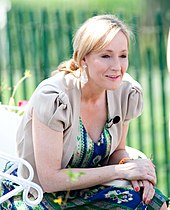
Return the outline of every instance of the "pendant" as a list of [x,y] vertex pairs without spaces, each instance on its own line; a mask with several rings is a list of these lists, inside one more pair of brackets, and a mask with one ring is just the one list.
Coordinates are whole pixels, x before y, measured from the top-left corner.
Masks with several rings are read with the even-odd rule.
[[97,146],[99,146],[104,143],[103,138],[103,133],[97,143]]

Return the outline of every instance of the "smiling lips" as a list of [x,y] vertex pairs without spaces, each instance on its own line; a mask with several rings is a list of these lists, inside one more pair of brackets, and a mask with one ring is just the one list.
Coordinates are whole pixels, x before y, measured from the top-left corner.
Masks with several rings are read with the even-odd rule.
[[116,80],[121,76],[119,75],[114,75],[116,76],[112,75],[106,75],[106,77],[112,80]]

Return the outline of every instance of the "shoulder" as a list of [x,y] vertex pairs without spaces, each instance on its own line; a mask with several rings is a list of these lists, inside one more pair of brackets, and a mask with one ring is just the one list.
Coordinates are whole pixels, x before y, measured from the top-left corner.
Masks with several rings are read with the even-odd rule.
[[[73,111],[72,110],[76,108],[79,103],[79,97],[78,80],[73,76],[68,74],[66,75],[62,72],[41,82],[36,89],[30,99],[28,105],[28,111],[29,115],[32,115],[32,109],[34,109],[37,115],[39,120],[48,126],[58,128],[58,131],[62,129],[64,129],[69,126],[69,121]],[[63,126],[64,123],[64,128]]]
[[110,99],[110,105],[111,107],[115,107],[115,112],[116,114],[121,116],[123,121],[125,122],[126,121],[128,122],[129,120],[138,116],[142,113],[143,109],[143,93],[141,85],[128,74],[126,73],[123,78],[122,82],[119,88],[113,91],[112,90],[109,97]]
[[[67,100],[75,95],[75,98],[77,94],[78,94],[80,86],[79,84],[79,80],[72,74],[65,74],[64,72],[60,72],[56,74],[56,75],[42,81],[37,87],[31,97],[30,100],[34,100],[36,97],[36,101],[38,101],[38,97],[46,99],[44,100],[51,98],[51,97],[55,99],[56,97],[68,99]],[[73,92],[74,94],[71,93]]]
[[44,87],[45,88],[47,86],[52,88],[53,87],[57,89],[65,92],[69,90],[69,89],[73,89],[79,86],[79,81],[74,75],[70,73],[66,74],[65,72],[58,72],[58,73],[51,77],[42,81],[38,86],[37,89],[40,89]]
[[132,75],[131,77],[128,73],[125,73],[124,78],[123,76],[122,83],[120,89],[124,90],[124,89],[128,88],[128,90],[135,89],[140,92],[142,93],[142,88],[140,83],[134,79],[133,79]]

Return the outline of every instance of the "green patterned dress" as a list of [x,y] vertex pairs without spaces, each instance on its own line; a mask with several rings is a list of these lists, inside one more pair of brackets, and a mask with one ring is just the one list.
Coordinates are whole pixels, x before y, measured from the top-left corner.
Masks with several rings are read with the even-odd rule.
[[[143,203],[142,198],[142,188],[140,192],[135,192],[131,187],[127,187],[105,186],[100,185],[86,189],[67,192],[45,193],[42,202],[34,208],[27,206],[23,203],[21,193],[13,197],[0,205],[0,210],[6,210],[13,209],[24,210],[31,209],[36,210],[73,209],[82,210],[87,209],[91,210],[96,209],[124,209],[128,210],[135,209],[143,210],[147,208],[155,210],[159,209],[164,202],[168,200],[157,188],[155,191],[155,195],[151,202],[150,202],[148,206]],[[81,119],[79,125],[80,134],[77,138],[77,143],[76,148],[72,157],[67,167],[78,168],[85,168],[100,167],[104,159],[108,157],[110,151],[111,145],[111,137],[108,131],[107,126],[107,122],[100,137],[99,141],[96,143],[93,142],[86,131]],[[0,187],[0,194],[2,195],[11,190],[15,188],[15,184],[8,181],[4,181]],[[34,199],[33,198],[30,194],[30,198]],[[64,201],[61,204],[60,201]]]

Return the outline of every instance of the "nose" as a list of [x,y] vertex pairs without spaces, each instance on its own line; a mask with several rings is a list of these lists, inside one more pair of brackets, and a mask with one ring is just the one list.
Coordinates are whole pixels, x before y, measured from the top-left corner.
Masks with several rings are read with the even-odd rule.
[[113,59],[111,65],[111,70],[116,71],[120,71],[121,69],[121,64],[119,58],[118,59],[117,57]]

